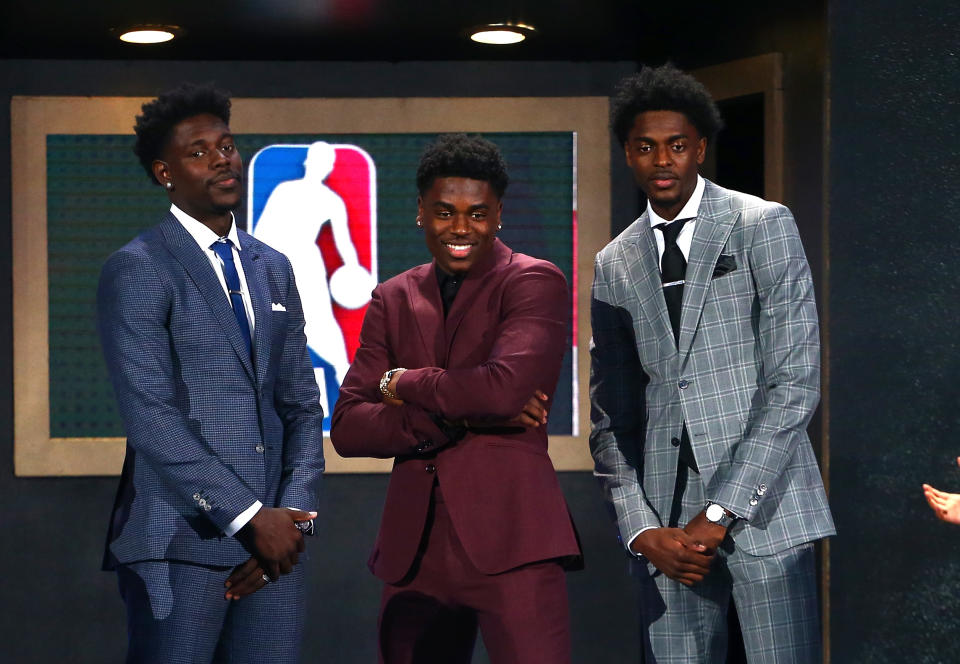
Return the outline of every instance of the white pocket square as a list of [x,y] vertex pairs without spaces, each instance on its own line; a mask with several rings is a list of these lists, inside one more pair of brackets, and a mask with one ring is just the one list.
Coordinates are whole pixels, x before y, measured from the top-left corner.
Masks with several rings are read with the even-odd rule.
[[272,303],[271,307],[273,312],[274,311],[286,311],[286,307],[283,304],[279,303]]

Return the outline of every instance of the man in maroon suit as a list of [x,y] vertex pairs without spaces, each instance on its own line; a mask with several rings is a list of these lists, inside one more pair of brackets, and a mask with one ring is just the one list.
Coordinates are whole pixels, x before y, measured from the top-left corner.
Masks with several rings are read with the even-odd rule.
[[496,238],[508,176],[498,148],[478,136],[446,135],[425,150],[417,172],[418,218],[434,260],[389,279],[375,290],[361,331],[361,346],[345,378],[333,416],[331,441],[343,456],[395,457],[379,534],[368,566],[385,583],[380,614],[380,657],[385,663],[470,662],[478,625],[492,664],[570,662],[569,618],[564,570],[580,559],[577,538],[547,450],[546,408],[557,381],[567,338],[569,295],[563,274],[551,263],[514,252]]

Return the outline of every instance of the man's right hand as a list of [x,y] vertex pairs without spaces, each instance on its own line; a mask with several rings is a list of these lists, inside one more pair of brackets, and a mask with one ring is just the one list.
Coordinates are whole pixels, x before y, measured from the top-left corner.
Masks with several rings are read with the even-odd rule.
[[289,573],[298,561],[299,553],[303,552],[305,547],[302,534],[293,523],[297,521],[305,521],[316,517],[318,513],[282,508],[272,508],[263,506],[237,534],[242,544],[256,557],[271,580],[276,581],[280,575]]
[[541,426],[546,424],[548,411],[545,405],[548,399],[547,395],[541,390],[536,390],[524,405],[518,414],[506,420],[502,420],[475,418],[465,422],[466,426],[483,427],[518,427],[527,429]]
[[630,544],[631,550],[646,557],[654,566],[668,577],[688,586],[698,583],[709,573],[713,556],[705,546],[680,529],[663,527],[649,529],[639,534]]

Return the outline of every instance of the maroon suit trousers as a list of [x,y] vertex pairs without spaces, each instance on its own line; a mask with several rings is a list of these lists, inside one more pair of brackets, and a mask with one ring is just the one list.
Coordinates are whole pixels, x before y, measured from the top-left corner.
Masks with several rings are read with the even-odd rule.
[[499,574],[489,575],[481,573],[470,560],[450,520],[439,485],[434,485],[430,514],[418,555],[410,573],[400,583],[384,585],[379,622],[380,664],[465,664],[471,662],[478,626],[492,664],[565,664],[570,662],[569,613],[564,569],[554,560],[528,564]]

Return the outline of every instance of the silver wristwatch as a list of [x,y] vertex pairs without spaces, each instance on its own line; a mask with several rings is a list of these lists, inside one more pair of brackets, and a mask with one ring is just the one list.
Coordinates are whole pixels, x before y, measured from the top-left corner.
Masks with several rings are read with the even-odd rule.
[[728,528],[737,518],[720,505],[715,503],[707,503],[705,510],[705,516],[709,522]]
[[392,399],[401,400],[398,396],[389,390],[389,384],[393,376],[397,373],[406,370],[405,368],[394,368],[385,372],[381,378],[379,384],[379,391],[385,396]]

